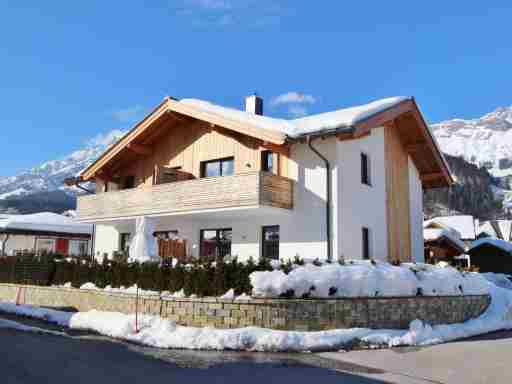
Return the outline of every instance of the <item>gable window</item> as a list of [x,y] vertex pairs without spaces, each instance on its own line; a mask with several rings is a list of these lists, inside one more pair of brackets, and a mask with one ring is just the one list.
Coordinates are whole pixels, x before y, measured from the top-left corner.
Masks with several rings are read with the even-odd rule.
[[264,151],[262,152],[261,153],[261,170],[265,172],[273,172],[274,167],[273,160],[273,152],[271,151]]
[[370,164],[370,160],[369,156],[365,153],[361,153],[361,180],[362,184],[368,185],[371,186],[371,181]]
[[229,176],[234,174],[234,157],[230,157],[228,158],[220,159],[209,161],[201,162],[201,178],[210,177]]
[[231,254],[232,232],[232,228],[226,228],[222,229],[209,229],[201,230],[200,235],[200,257],[208,259],[214,259],[218,257],[224,257]]
[[363,259],[370,259],[371,255],[370,233],[370,232],[369,228],[363,226],[362,231],[362,255]]
[[279,254],[280,232],[280,228],[277,224],[276,226],[264,226],[262,229],[262,257],[274,260],[279,260]]

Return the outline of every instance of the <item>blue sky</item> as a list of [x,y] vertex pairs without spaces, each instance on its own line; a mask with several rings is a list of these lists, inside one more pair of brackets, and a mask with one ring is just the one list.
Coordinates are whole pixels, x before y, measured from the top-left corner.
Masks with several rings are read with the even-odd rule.
[[4,0],[0,4],[0,127],[2,134],[0,176],[7,176],[45,161],[66,155],[97,135],[115,129],[126,129],[165,96],[202,98],[241,109],[244,96],[256,92],[266,98],[265,113],[276,116],[289,116],[321,112],[393,95],[415,95],[428,121],[433,122],[455,117],[477,117],[498,107],[512,105],[512,47],[510,37],[512,6],[509,1],[464,2],[460,1],[331,1],[209,0],[46,2],[25,2]]

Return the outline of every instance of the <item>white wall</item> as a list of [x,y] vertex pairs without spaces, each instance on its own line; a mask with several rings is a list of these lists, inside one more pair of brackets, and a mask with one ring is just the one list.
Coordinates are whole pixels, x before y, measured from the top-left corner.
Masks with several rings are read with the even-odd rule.
[[98,224],[95,231],[94,256],[100,260],[102,259],[105,253],[110,260],[113,256],[113,252],[118,251],[119,245],[119,233],[115,226]]
[[416,167],[409,156],[409,186],[410,208],[411,237],[412,253],[412,259],[417,262],[424,262],[424,249],[423,226],[423,193],[422,184]]
[[[33,251],[35,243],[35,236],[15,235],[10,235],[7,241],[5,249],[6,254],[12,256],[14,251],[23,250],[29,250]],[[0,252],[1,254],[1,249]]]
[[[384,132],[384,128],[377,128],[372,130],[370,135],[357,140],[339,141],[337,147],[337,152],[339,168],[337,184],[338,188],[338,207],[337,211],[338,219],[338,256],[342,256],[346,259],[362,259],[362,227],[370,228],[370,251],[373,258],[387,261],[388,249],[386,211],[386,194]],[[368,154],[370,162],[371,187],[361,183],[361,152]]]
[[[158,221],[157,230],[178,230],[180,235],[188,240],[189,253],[198,257],[200,229],[233,228],[232,253],[242,259],[251,257],[259,258],[261,250],[261,227],[268,225],[280,225],[280,256],[283,260],[297,255],[303,258],[326,258],[326,181],[324,163],[304,143],[291,146],[289,177],[296,181],[294,193],[294,209],[261,208],[250,210],[191,215],[161,217]],[[372,129],[371,135],[356,140],[340,141],[333,137],[315,140],[312,144],[329,159],[332,167],[332,217],[331,226],[333,247],[332,257],[336,259],[340,257],[362,259],[362,226],[370,228],[372,258],[387,260],[388,253],[387,234],[384,128]],[[422,222],[421,187],[416,169],[411,162],[410,168],[412,241],[415,259],[421,258],[423,254],[422,230],[418,220]],[[96,225],[96,254],[111,253],[119,247],[119,233],[134,231],[133,221],[118,222],[115,227],[106,225]],[[360,156],[362,151],[370,156],[371,187],[361,183]]]

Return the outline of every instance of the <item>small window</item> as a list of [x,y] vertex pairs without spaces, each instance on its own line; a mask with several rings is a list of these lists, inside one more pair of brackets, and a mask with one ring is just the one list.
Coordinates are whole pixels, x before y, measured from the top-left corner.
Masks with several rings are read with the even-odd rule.
[[368,155],[364,153],[361,153],[361,182],[366,185],[371,185],[370,162],[370,159]]
[[262,257],[274,260],[279,260],[279,255],[280,233],[280,226],[264,226],[262,229]]
[[210,177],[229,176],[234,174],[234,157],[229,158],[221,159],[203,162],[201,164],[201,178]]
[[155,231],[153,235],[159,240],[167,240],[176,238],[178,235],[178,231],[176,230],[172,230],[170,231]]
[[262,162],[261,167],[262,171],[267,172],[272,172],[274,168],[273,165],[273,152],[271,151],[263,151],[261,154],[261,160]]
[[370,240],[370,232],[369,228],[363,226],[362,231],[362,255],[363,259],[370,259],[371,255]]

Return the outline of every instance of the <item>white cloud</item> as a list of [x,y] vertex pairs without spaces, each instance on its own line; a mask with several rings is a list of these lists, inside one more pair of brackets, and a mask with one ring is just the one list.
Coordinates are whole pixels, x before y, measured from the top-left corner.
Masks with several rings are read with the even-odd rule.
[[145,112],[145,108],[139,105],[135,105],[135,106],[124,108],[119,109],[111,112],[111,115],[117,120],[122,123],[133,123],[142,118]]
[[97,135],[91,139],[87,141],[87,145],[92,147],[99,146],[105,146],[110,145],[114,142],[118,140],[120,138],[126,133],[121,130],[117,129],[116,129],[104,134],[101,133]]
[[306,109],[305,107],[298,105],[292,105],[288,107],[288,114],[292,116],[293,117],[298,118],[306,116],[308,113],[307,107]]
[[185,2],[190,6],[193,6],[204,9],[213,10],[222,10],[231,9],[232,5],[231,1],[225,0],[189,0]]
[[171,0],[171,6],[177,16],[184,18],[188,18],[192,24],[197,27],[216,27],[243,26],[250,29],[267,27],[273,25],[279,24],[282,17],[288,14],[288,9],[272,1],[256,0]]
[[305,94],[297,92],[289,92],[277,96],[271,99],[270,104],[274,106],[282,105],[287,104],[314,104],[317,102],[317,98],[309,94]]

